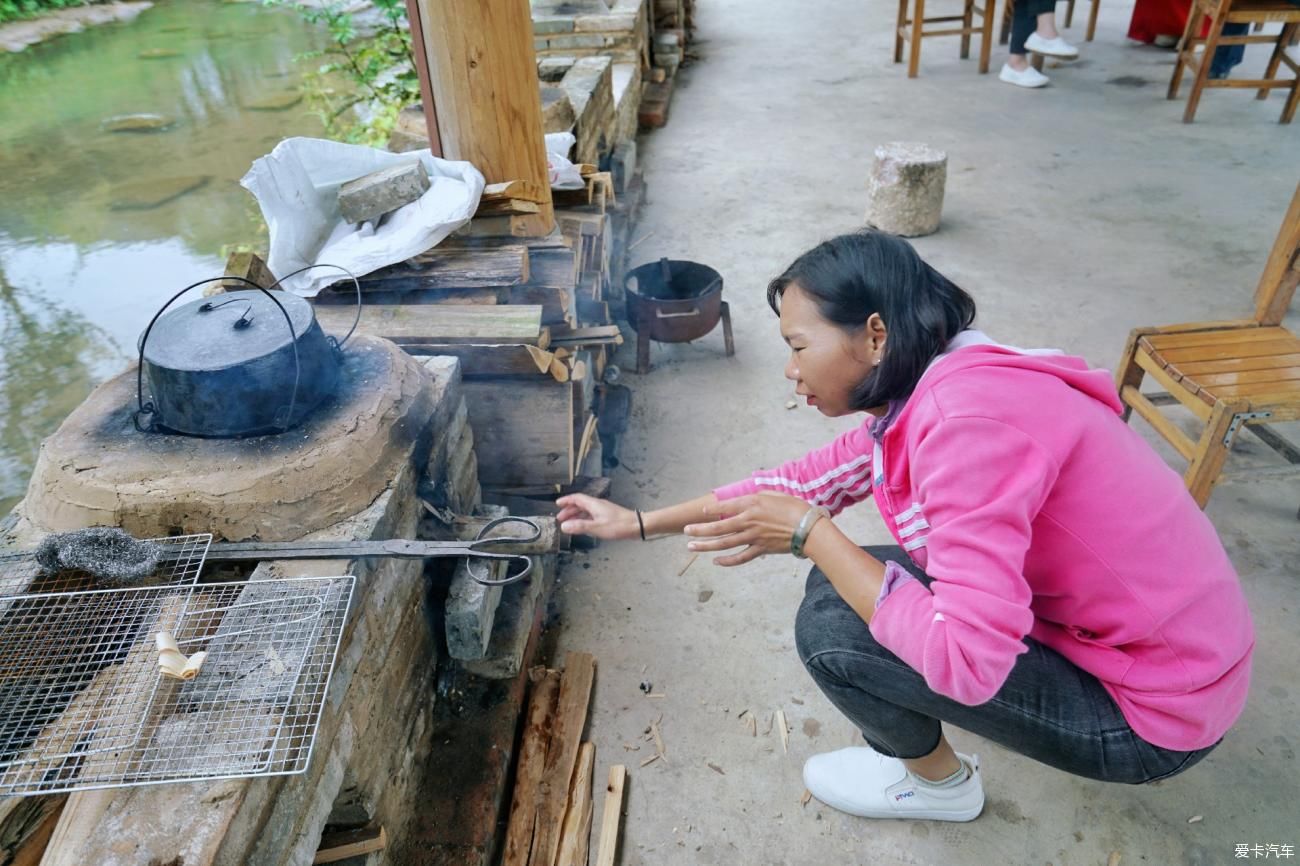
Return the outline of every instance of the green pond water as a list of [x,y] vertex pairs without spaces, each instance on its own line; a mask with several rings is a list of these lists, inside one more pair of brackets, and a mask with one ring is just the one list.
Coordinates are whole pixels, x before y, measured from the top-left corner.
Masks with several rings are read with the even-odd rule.
[[[262,229],[254,199],[237,184],[252,162],[286,136],[320,136],[321,124],[296,97],[303,65],[295,56],[324,45],[324,34],[291,12],[217,0],[162,0],[131,22],[98,26],[0,57],[0,510],[6,511],[23,495],[40,444],[98,383],[131,363],[137,338],[157,308],[188,283],[221,274],[223,246],[259,241]],[[160,132],[116,132],[105,129],[106,118],[139,113],[158,114],[172,123]]]

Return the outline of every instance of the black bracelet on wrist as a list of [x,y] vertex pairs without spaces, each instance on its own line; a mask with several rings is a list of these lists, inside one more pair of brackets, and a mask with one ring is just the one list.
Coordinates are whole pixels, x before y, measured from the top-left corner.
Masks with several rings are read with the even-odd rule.
[[641,540],[646,542],[646,533],[642,514],[638,509],[635,512],[638,522]]

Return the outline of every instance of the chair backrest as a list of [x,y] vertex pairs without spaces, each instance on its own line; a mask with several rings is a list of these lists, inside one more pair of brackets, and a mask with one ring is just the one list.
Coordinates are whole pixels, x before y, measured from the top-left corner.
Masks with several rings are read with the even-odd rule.
[[1280,324],[1290,305],[1300,280],[1300,183],[1291,202],[1255,293],[1255,320],[1261,324],[1271,326]]

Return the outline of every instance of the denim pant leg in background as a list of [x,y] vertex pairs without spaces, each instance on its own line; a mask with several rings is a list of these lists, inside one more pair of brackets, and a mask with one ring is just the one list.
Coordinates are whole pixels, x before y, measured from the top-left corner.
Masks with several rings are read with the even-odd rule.
[[[1217,48],[1211,63],[1209,71],[1209,78],[1226,78],[1234,67],[1241,63],[1244,58],[1246,45],[1225,45]],[[1222,36],[1234,36],[1245,35],[1249,33],[1251,25],[1247,23],[1224,23],[1222,30]],[[1300,6],[1300,0],[1289,0],[1295,5]]]
[[1037,16],[1047,12],[1053,12],[1055,8],[1055,0],[1015,0],[1009,46],[1009,53],[1025,55],[1025,41],[1037,29]]
[[[968,707],[932,691],[920,674],[875,641],[864,621],[843,601],[819,569],[812,569],[796,622],[796,644],[802,661],[827,698],[860,729],[868,743],[880,753],[901,758],[917,758],[934,751],[946,721],[1035,760],[1076,775],[1099,780],[1139,784],[1175,775],[1200,761],[1214,746],[1190,752],[1169,750],[1147,743],[1134,733],[1100,682],[1048,647],[1026,638],[1027,653],[1020,655],[1005,684],[991,701]],[[930,579],[917,571],[900,547],[865,548],[878,559],[898,562],[929,584]]]

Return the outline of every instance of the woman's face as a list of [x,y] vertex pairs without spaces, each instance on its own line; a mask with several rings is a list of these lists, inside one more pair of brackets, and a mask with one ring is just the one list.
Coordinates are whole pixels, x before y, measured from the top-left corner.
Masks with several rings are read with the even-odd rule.
[[850,414],[855,411],[851,406],[852,394],[874,367],[883,352],[885,329],[878,315],[873,315],[858,333],[850,333],[822,317],[813,299],[794,282],[782,293],[780,319],[781,334],[791,349],[791,356],[785,368],[785,377],[795,382],[795,390],[824,415],[835,417]]

